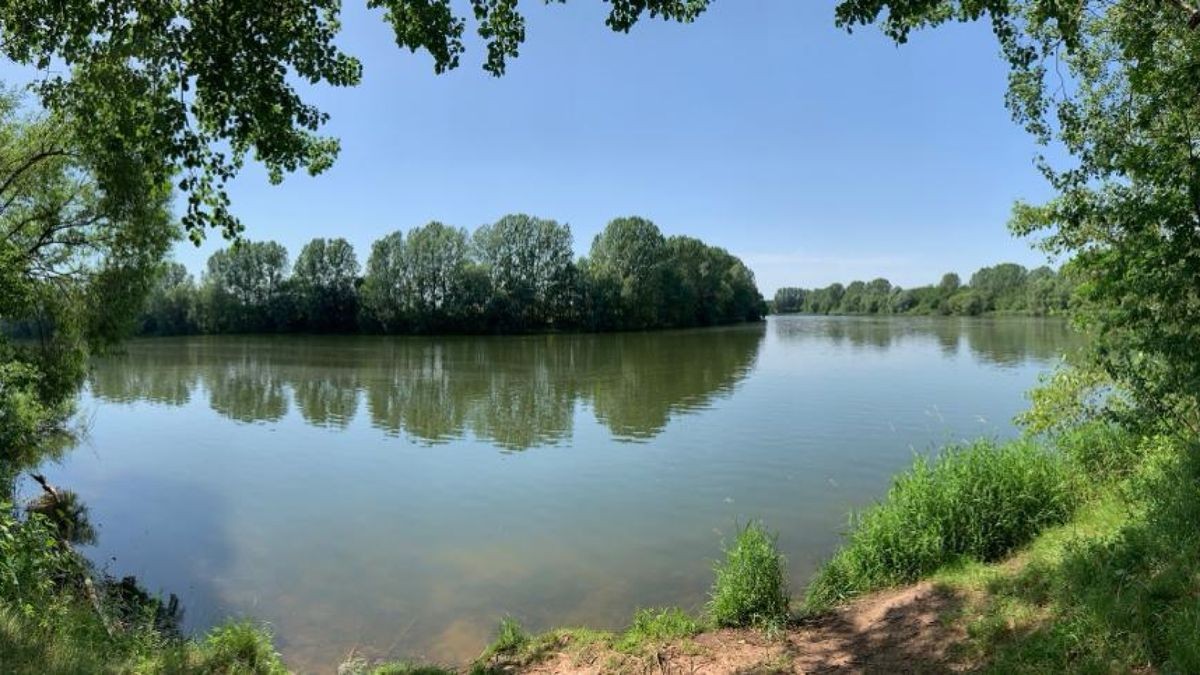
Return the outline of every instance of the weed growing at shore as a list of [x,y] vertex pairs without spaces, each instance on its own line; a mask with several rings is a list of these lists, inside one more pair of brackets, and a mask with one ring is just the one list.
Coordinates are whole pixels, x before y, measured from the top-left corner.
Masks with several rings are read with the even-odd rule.
[[784,558],[777,549],[776,535],[768,532],[761,523],[751,522],[741,529],[733,546],[725,551],[725,559],[714,568],[716,576],[708,608],[713,620],[720,626],[752,626],[764,628],[775,628],[783,625],[788,618],[789,602]]
[[998,444],[987,440],[947,449],[935,458],[918,457],[911,468],[896,478],[885,499],[854,517],[848,541],[820,571],[808,589],[805,609],[817,612],[862,593],[917,580],[960,558],[996,561],[1027,542],[1044,529],[1063,522],[1072,515],[1077,502],[1077,490],[1070,464],[1064,455],[1028,440]]
[[[1195,447],[1167,436],[1130,437],[1124,447],[1110,446],[1115,457],[1128,457],[1135,447],[1142,457],[1120,471],[1125,476],[1115,481],[1099,474],[1094,498],[1074,519],[1037,537],[1015,565],[976,565],[943,572],[934,580],[973,600],[959,619],[968,630],[967,657],[991,672],[1200,672],[1200,611],[1195,598],[1200,597],[1200,577],[1196,573],[1196,561],[1200,559],[1200,534],[1194,524],[1200,520],[1200,458]],[[1103,458],[1097,450],[1096,458],[1111,466],[1121,466],[1113,457]]]
[[506,616],[500,620],[495,640],[485,649],[477,661],[481,663],[491,661],[498,657],[510,658],[515,656],[530,643],[532,636],[526,632],[519,622],[512,617]]
[[637,652],[652,644],[657,644],[690,637],[702,631],[702,626],[697,620],[679,608],[664,608],[662,609],[641,609],[636,613],[630,626],[615,644],[616,650],[626,652]]
[[221,626],[212,630],[200,645],[201,672],[222,673],[244,673],[258,675],[284,675],[288,673],[274,647],[271,635],[254,624],[247,622],[239,622]]

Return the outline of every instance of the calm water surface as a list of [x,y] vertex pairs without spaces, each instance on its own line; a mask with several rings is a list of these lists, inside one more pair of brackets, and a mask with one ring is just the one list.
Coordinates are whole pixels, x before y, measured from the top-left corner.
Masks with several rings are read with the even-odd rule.
[[428,338],[332,337],[223,337],[143,340],[130,344],[126,355],[97,361],[81,406],[89,436],[66,460],[46,471],[86,499],[101,536],[88,555],[117,575],[136,574],[149,588],[181,596],[187,629],[200,630],[225,617],[249,615],[271,623],[287,662],[304,671],[330,672],[347,653],[458,662],[477,655],[500,617],[510,613],[533,630],[569,624],[619,628],[638,606],[671,604],[698,611],[705,601],[712,564],[737,521],[759,517],[779,532],[797,594],[817,564],[834,549],[849,510],[881,496],[891,475],[918,453],[959,438],[1013,435],[1010,419],[1024,404],[1023,392],[1075,342],[1062,322],[1021,319],[969,320],[784,317],[754,326],[647,334]]

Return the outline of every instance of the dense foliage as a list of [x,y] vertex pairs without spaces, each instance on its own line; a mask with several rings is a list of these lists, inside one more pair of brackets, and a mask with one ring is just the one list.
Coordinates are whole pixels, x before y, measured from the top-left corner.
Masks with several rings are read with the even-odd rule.
[[37,460],[37,453],[67,417],[84,373],[87,353],[105,347],[130,331],[154,272],[175,233],[165,211],[165,189],[137,195],[102,192],[94,180],[94,159],[77,142],[72,121],[51,115],[35,116],[22,110],[20,97],[0,92],[0,329],[0,423],[0,465],[0,476],[9,475],[14,467]]
[[[362,80],[362,65],[338,45],[340,0],[177,2],[154,0],[3,0],[0,5],[0,53],[10,61],[44,71],[31,86],[47,109],[83,120],[79,141],[100,159],[99,181],[102,189],[136,192],[173,180],[186,199],[183,223],[195,240],[203,236],[206,226],[220,227],[229,235],[242,227],[231,211],[225,185],[251,157],[265,165],[273,182],[300,168],[316,175],[331,164],[340,148],[336,139],[318,135],[328,116],[299,95],[294,81],[353,87]],[[464,48],[465,20],[449,0],[365,0],[368,7],[382,10],[400,48],[428,52],[438,73],[457,67]],[[484,67],[491,74],[502,75],[508,58],[515,57],[526,33],[516,0],[470,0],[470,10],[488,52]],[[709,0],[611,0],[607,24],[615,31],[628,31],[643,15],[687,22],[704,9]]]
[[1074,256],[1073,266],[1080,281],[1081,319],[1094,335],[1094,362],[1134,397],[1131,420],[1168,422],[1193,434],[1200,430],[1200,216],[1200,109],[1195,102],[1200,80],[1200,9],[1185,0],[873,0],[845,0],[838,8],[838,21],[848,27],[880,20],[886,31],[902,43],[912,30],[956,20],[988,19],[1011,70],[1007,103],[1015,118],[1040,142],[1065,152],[1066,160],[1039,158],[1038,165],[1057,195],[1043,205],[1018,204],[1011,228],[1020,235],[1042,234],[1045,249]]
[[[900,43],[915,30],[951,22],[987,20],[1011,71],[1007,104],[1039,141],[1058,144],[1070,159],[1060,167],[1042,158],[1039,164],[1058,196],[1045,205],[1019,207],[1013,226],[1018,233],[1047,232],[1046,247],[1077,256],[1087,321],[1097,330],[1097,360],[1155,416],[1171,418],[1195,431],[1200,427],[1200,344],[1194,315],[1200,311],[1194,280],[1200,270],[1200,167],[1195,151],[1200,114],[1192,99],[1200,86],[1197,7],[1183,0],[842,0],[835,5],[835,21],[846,29],[875,23]],[[320,173],[337,153],[337,140],[319,135],[327,115],[300,96],[294,80],[348,87],[361,81],[361,64],[338,46],[340,1],[269,3],[235,0],[217,4],[147,0],[12,0],[0,3],[0,53],[13,62],[44,71],[31,85],[47,111],[79,122],[72,140],[89,159],[99,193],[120,200],[153,194],[170,182],[185,196],[184,227],[198,239],[209,225],[240,231],[223,186],[251,156],[265,165],[273,181],[298,168]],[[525,22],[515,0],[470,0],[468,18],[448,0],[367,0],[370,7],[382,9],[400,47],[429,54],[438,73],[458,66],[469,18],[486,45],[485,70],[500,75],[525,38]],[[706,10],[709,0],[608,0],[608,26],[627,32],[645,15],[687,23]],[[621,318],[609,316],[616,295],[631,301],[634,290],[606,272],[607,283],[584,300],[598,325],[646,323],[624,306]],[[959,310],[973,312],[979,299],[964,295]]]
[[[1078,255],[1088,320],[1098,331],[1097,359],[1150,410],[1199,429],[1200,353],[1195,284],[1200,246],[1200,163],[1194,159],[1199,113],[1192,99],[1200,86],[1197,8],[1183,0],[841,0],[835,7],[836,23],[846,28],[876,23],[900,43],[915,30],[954,21],[988,20],[1011,71],[1007,104],[1040,142],[1057,142],[1072,160],[1062,167],[1039,163],[1058,196],[1045,205],[1021,207],[1013,224],[1017,232],[1048,231],[1047,247]],[[214,4],[149,0],[12,0],[0,3],[0,53],[13,62],[44,71],[31,86],[51,113],[80,121],[74,140],[91,159],[99,192],[118,197],[153,194],[170,181],[187,198],[183,225],[198,239],[209,225],[239,231],[223,186],[251,156],[263,163],[274,181],[299,168],[316,173],[329,166],[337,152],[337,140],[318,135],[327,115],[299,95],[294,80],[348,87],[361,80],[361,63],[338,47],[340,1],[332,0],[267,4],[243,0]],[[438,73],[458,66],[468,19],[449,0],[367,0],[370,7],[382,9],[400,47],[429,53]],[[470,0],[470,13],[487,50],[485,69],[500,75],[525,38],[525,21],[514,0]],[[608,26],[626,32],[644,15],[688,22],[708,8],[709,0],[608,0]],[[598,300],[612,299],[612,286]]]
[[774,296],[773,310],[780,313],[799,312],[818,314],[903,314],[976,315],[993,312],[1028,314],[1039,316],[1064,314],[1072,308],[1075,283],[1067,269],[1057,271],[1045,266],[1029,270],[1015,263],[1003,263],[980,269],[972,275],[969,284],[964,286],[956,273],[946,273],[938,284],[907,289],[892,285],[887,279],[878,278],[869,282],[855,281],[845,285],[838,283],[822,288],[810,289],[787,287],[779,289]]
[[[359,82],[361,65],[337,47],[339,1],[165,3],[157,0],[0,0],[0,51],[9,61],[41,70],[32,88],[49,114],[22,120],[10,96],[0,108],[0,318],[8,331],[33,340],[0,342],[0,479],[35,461],[67,415],[88,354],[126,332],[174,231],[163,209],[171,185],[185,197],[184,227],[197,240],[209,225],[239,232],[223,186],[251,156],[265,164],[272,181],[300,168],[317,174],[333,161],[338,142],[318,135],[327,116],[300,97],[293,79],[342,86]],[[1019,206],[1012,226],[1018,234],[1044,233],[1048,250],[1074,256],[1082,319],[1094,332],[1094,362],[1129,399],[1128,417],[1200,431],[1200,165],[1196,151],[1200,122],[1200,12],[1183,0],[842,0],[835,13],[843,27],[877,22],[900,43],[915,29],[958,20],[988,19],[1011,70],[1008,105],[1038,140],[1066,149],[1064,166],[1038,161],[1057,196],[1046,204]],[[583,261],[521,277],[506,247],[522,241],[555,248],[556,228],[531,222],[511,223],[476,242],[443,226],[392,238],[372,254],[365,279],[347,284],[345,248],[316,245],[290,276],[285,252],[271,244],[242,245],[214,260],[197,289],[177,267],[162,268],[142,329],[158,333],[194,330],[336,330],[368,320],[382,330],[602,328],[706,324],[747,317],[756,295],[745,267],[684,239],[663,239],[638,218],[614,222]],[[1162,453],[1086,454],[1092,467],[1120,465],[1127,456],[1148,455],[1158,463],[1134,476],[1128,523],[1104,538],[1079,541],[1011,587],[1005,600],[1050,608],[1056,620],[1027,634],[1036,660],[1015,660],[1008,670],[1122,669],[1196,671],[1196,471],[1194,446],[1164,442]],[[79,593],[78,561],[58,538],[64,531],[7,503],[0,514],[6,578],[26,581],[0,587],[0,644],[9,662],[36,672],[128,671],[160,632],[108,632]],[[1008,269],[962,289],[953,277],[925,292],[893,290],[885,280],[829,289],[820,311],[988,311],[988,293],[1013,281]],[[430,53],[439,72],[458,65],[465,23],[447,0],[368,0],[394,28],[398,46]],[[276,670],[278,660],[259,633],[232,629],[177,657],[201,670]],[[491,72],[499,74],[525,37],[516,0],[470,0]],[[909,535],[931,514],[950,524],[977,511],[944,508],[956,495],[931,478],[907,503],[909,515],[868,531]],[[610,0],[609,26],[626,31],[645,13],[688,22],[706,8],[708,0]],[[885,580],[919,572],[927,558],[900,540],[894,565],[868,567]],[[978,485],[970,462],[944,479],[1006,515],[1006,503]],[[1039,311],[1056,301],[995,293],[993,309]],[[997,554],[951,527],[952,553]],[[1025,465],[999,463],[998,486]],[[1005,549],[1029,534],[1018,527],[1018,537],[996,534]],[[784,301],[802,310],[809,299]]]
[[751,272],[737,257],[690,237],[664,237],[652,222],[639,218],[617,218],[595,239],[589,257],[574,261],[570,228],[555,222],[516,213],[473,233],[436,222],[406,232],[394,232],[374,243],[362,278],[354,251],[345,239],[316,239],[305,246],[292,269],[285,249],[275,242],[240,242],[211,256],[199,285],[176,263],[165,263],[139,322],[142,334],[308,331],[411,333],[446,332],[513,332],[551,330],[611,330],[714,325],[759,320],[766,309]]

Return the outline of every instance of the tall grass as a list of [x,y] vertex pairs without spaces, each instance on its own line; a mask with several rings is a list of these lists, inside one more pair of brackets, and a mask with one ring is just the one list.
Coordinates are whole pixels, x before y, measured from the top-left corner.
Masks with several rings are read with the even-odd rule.
[[1147,453],[1147,448],[1143,447],[1146,440],[1116,424],[1101,420],[1093,420],[1064,430],[1053,437],[1053,444],[1073,462],[1080,471],[1083,478],[1094,487],[1100,487],[1134,473]]
[[754,626],[768,628],[777,627],[786,622],[789,610],[789,602],[784,558],[777,549],[776,536],[768,532],[760,523],[752,522],[740,530],[733,546],[726,550],[724,560],[715,567],[715,580],[708,609],[714,621],[720,626]]
[[1072,513],[1077,501],[1069,462],[1063,455],[1026,440],[1000,444],[990,441],[978,441],[967,445],[950,447],[934,458],[918,457],[910,469],[896,477],[885,499],[853,517],[847,542],[820,571],[807,591],[806,609],[822,610],[864,592],[917,580],[958,559],[971,558],[983,561],[997,560],[1028,541],[1045,528],[1065,521]]
[[[1067,525],[1049,531],[1032,544],[1021,566],[983,566],[946,575],[941,581],[975,599],[960,615],[968,633],[970,655],[992,672],[1137,672],[1200,673],[1200,528],[1200,453],[1195,443],[1162,436],[1128,437],[1125,447],[1108,446],[1114,454],[1101,464],[1121,468],[1122,478],[1114,483],[1106,474],[1089,474],[1101,482],[1093,500]],[[1140,457],[1125,467],[1115,459],[1130,456],[1135,448]],[[1099,460],[1097,444],[1087,454]]]

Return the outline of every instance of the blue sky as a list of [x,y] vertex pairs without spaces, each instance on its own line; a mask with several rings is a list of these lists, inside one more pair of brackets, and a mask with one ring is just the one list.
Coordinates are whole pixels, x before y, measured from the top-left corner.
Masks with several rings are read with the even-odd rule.
[[[1042,199],[1050,193],[1031,163],[1037,148],[1002,107],[1006,72],[986,25],[956,26],[919,34],[899,48],[871,27],[849,34],[833,27],[833,0],[719,0],[692,26],[646,20],[625,36],[604,27],[605,5],[597,0],[573,0],[565,5],[526,3],[527,41],[505,77],[496,80],[482,71],[483,51],[473,43],[458,70],[436,77],[429,56],[398,50],[382,17],[353,0],[345,8],[342,46],[363,60],[363,85],[352,89],[316,88],[306,94],[333,116],[327,131],[341,138],[343,151],[335,167],[319,177],[291,176],[280,186],[270,186],[260,168],[251,167],[230,186],[235,210],[247,225],[247,238],[280,240],[294,255],[313,236],[345,236],[365,263],[373,239],[434,220],[472,229],[509,212],[525,212],[570,223],[581,255],[609,218],[636,213],[653,219],[666,234],[686,233],[727,248],[750,264],[767,296],[782,284],[811,286],[881,275],[905,286],[931,282],[947,269],[966,274],[983,265],[1009,260],[1035,266],[1046,259],[1004,228],[1015,198]],[[201,248],[181,244],[175,255],[195,272],[223,241],[214,232]]]

